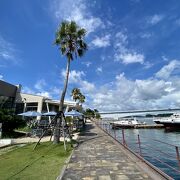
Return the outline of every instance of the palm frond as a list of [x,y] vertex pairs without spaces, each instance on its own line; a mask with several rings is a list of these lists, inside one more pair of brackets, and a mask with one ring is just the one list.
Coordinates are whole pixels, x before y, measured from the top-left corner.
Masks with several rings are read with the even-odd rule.
[[72,53],[68,52],[67,51],[66,55],[69,60],[73,60],[73,56]]
[[58,48],[60,49],[62,54],[65,55],[68,59],[73,60],[73,59],[79,57],[77,56],[82,57],[87,49],[87,45],[83,40],[86,33],[86,31],[84,28],[80,28],[76,23],[77,22],[71,21],[72,22],[63,21],[59,27],[58,32],[57,30],[56,35],[55,44],[60,47]]

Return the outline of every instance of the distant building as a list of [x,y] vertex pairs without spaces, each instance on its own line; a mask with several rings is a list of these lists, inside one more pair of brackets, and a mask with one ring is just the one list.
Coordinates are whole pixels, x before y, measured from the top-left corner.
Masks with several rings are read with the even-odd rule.
[[4,108],[9,109],[15,108],[15,101],[18,88],[17,86],[10,84],[4,81],[0,80],[0,108]]
[[[44,112],[55,111],[57,112],[59,108],[59,100],[53,100],[47,97],[36,95],[31,94],[21,93],[21,85],[17,85],[17,86],[10,84],[1,80],[0,81],[0,108],[15,109],[15,113],[17,114],[22,113],[28,111],[36,111],[41,113]],[[80,110],[82,109],[82,105],[81,107],[79,104],[72,101],[65,101],[64,104],[64,108],[63,106],[64,111],[69,111],[73,109]]]
[[[16,99],[16,110],[17,114],[20,113],[24,112],[29,111],[45,112],[53,111],[57,112],[59,108],[59,100],[53,100],[49,98],[42,96],[30,94],[22,93],[18,93]],[[64,104],[64,108],[63,106],[64,111],[68,111],[74,109],[80,110],[83,108],[76,103],[71,101],[65,101]]]

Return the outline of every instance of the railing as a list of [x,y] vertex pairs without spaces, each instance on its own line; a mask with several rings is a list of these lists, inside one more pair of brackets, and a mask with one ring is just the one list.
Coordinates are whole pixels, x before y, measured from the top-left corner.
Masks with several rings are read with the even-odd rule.
[[[117,130],[112,128],[110,124],[102,121],[100,121],[95,123],[104,131],[125,147],[131,150],[136,154],[141,157],[145,159],[166,173],[173,177],[177,177],[180,178],[180,160],[179,147],[175,145],[156,139],[152,139],[148,137],[145,137],[141,138],[140,134],[137,134],[136,141],[128,141],[126,133],[124,128]],[[169,152],[165,152],[164,149],[160,149],[158,145],[165,145],[165,149],[170,148]],[[152,145],[148,143],[150,141],[154,143],[153,147]]]

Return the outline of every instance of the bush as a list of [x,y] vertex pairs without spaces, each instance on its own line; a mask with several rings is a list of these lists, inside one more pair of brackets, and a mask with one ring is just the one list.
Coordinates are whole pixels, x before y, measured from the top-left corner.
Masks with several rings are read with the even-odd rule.
[[12,110],[0,109],[0,123],[2,123],[2,132],[5,133],[3,132],[8,132],[8,133],[13,131],[13,130],[17,128],[24,127],[26,124],[26,122],[21,118],[16,115],[14,115],[14,112]]

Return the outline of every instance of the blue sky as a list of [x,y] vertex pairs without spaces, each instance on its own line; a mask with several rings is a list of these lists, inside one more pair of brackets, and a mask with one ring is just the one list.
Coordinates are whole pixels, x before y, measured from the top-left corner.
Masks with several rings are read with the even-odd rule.
[[96,1],[90,0],[18,0],[14,1],[8,0],[0,0],[0,79],[15,84],[22,84],[23,87],[22,92],[37,94],[47,96],[55,99],[59,99],[59,95],[63,85],[64,74],[66,66],[66,60],[60,53],[55,45],[53,45],[55,34],[59,24],[64,20],[75,20],[79,25],[87,30],[86,40],[89,50],[83,58],[75,60],[71,63],[71,70],[68,89],[66,97],[67,101],[71,99],[70,95],[71,91],[74,87],[80,88],[86,97],[85,107],[96,108],[102,111],[145,109],[166,108],[176,108],[180,106],[180,10],[180,1],[176,0],[167,1],[161,0],[156,1],[148,0],[100,0]]

